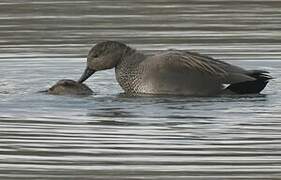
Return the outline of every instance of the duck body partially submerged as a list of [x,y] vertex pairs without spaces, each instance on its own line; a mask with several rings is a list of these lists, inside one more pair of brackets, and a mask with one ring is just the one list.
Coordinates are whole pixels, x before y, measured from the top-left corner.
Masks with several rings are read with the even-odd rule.
[[59,81],[54,85],[47,90],[48,95],[49,94],[56,95],[61,95],[78,96],[85,96],[93,94],[93,92],[87,85],[79,83],[73,80],[65,79],[63,79]]
[[82,83],[94,73],[94,72],[107,69],[115,68],[116,79],[125,92],[129,94],[165,94],[176,95],[199,96],[210,96],[222,94],[227,92],[231,92],[235,94],[255,94],[261,92],[272,77],[266,71],[260,70],[249,70],[197,53],[180,50],[169,50],[151,55],[146,55],[122,43],[114,41],[106,41],[96,44],[90,51],[87,58],[87,67],[84,73],[78,82]]

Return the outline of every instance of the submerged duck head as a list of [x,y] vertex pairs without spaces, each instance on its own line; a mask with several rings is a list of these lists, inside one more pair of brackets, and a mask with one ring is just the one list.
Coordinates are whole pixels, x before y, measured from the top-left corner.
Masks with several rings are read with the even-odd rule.
[[114,68],[119,62],[123,55],[129,47],[124,44],[120,42],[114,41],[105,41],[95,45],[89,52],[87,58],[87,66],[84,72],[78,81],[80,83],[84,82],[86,80],[93,74],[97,71]]
[[73,80],[65,79],[58,81],[57,83],[47,90],[48,95],[49,94],[58,95],[77,95],[82,96],[89,95],[93,94],[93,92],[87,85],[79,83]]

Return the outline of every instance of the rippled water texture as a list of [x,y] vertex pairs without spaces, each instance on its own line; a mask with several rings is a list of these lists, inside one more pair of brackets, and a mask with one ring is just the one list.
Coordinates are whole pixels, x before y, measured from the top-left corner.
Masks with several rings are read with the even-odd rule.
[[[164,0],[140,0],[136,1],[124,0],[117,1],[111,0],[76,1],[68,0],[61,1],[51,0],[34,1],[28,0],[0,0],[0,179],[163,179],[281,179],[281,80],[281,30],[281,1],[277,0],[231,0],[178,0],[174,1]],[[275,78],[259,96],[233,96],[202,98],[172,97],[129,97],[123,94],[115,79],[113,70],[98,73],[86,83],[96,92],[92,97],[73,97],[53,96],[35,92],[48,88],[62,78],[78,79],[84,68],[87,52],[96,42],[109,39],[122,41],[148,53],[171,48],[192,50],[251,69],[263,69],[269,71]]]

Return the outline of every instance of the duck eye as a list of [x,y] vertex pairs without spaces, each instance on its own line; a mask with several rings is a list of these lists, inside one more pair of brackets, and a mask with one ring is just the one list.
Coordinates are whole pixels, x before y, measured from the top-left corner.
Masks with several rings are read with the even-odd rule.
[[96,54],[91,57],[96,58],[99,56]]

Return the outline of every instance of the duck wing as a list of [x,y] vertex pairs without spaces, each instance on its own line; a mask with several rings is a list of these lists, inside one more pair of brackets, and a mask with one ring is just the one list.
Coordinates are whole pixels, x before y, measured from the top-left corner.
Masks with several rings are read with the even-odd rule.
[[141,83],[139,83],[142,89],[138,91],[142,93],[163,94],[175,94],[207,96],[223,93],[228,93],[229,90],[233,93],[241,94],[258,93],[263,90],[268,82],[272,78],[267,71],[257,70],[246,70],[242,68],[201,54],[185,51],[170,50],[146,57],[137,67],[141,72],[139,79]]
[[[256,76],[252,76],[253,72],[260,72],[267,73],[269,72],[257,70],[249,71],[237,66],[218,60],[198,53],[192,52],[184,51],[184,54],[195,62],[200,63],[198,62],[204,63],[210,66],[211,67],[215,68],[215,73],[211,74],[216,77],[216,72],[220,74],[223,80],[223,83],[228,84],[233,84],[248,81],[252,81],[256,80]],[[222,72],[224,73],[219,73]]]
[[255,94],[261,92],[266,86],[269,81],[270,80],[274,78],[269,75],[269,72],[262,70],[246,70],[240,67],[226,63],[222,61],[214,59],[210,57],[202,55],[197,53],[189,52],[185,52],[187,55],[192,57],[197,60],[200,59],[211,66],[219,67],[220,68],[226,72],[224,79],[226,84],[227,82],[230,84],[226,89],[238,94],[249,94],[253,93]]
[[256,80],[255,77],[249,76],[250,72],[240,67],[218,60],[212,58],[204,55],[187,51],[170,51],[153,56],[144,62],[159,68],[164,67],[167,65],[172,68],[172,67],[192,72],[196,72],[204,76],[208,76],[208,77],[221,82],[223,84],[230,84],[248,81],[252,81]]

